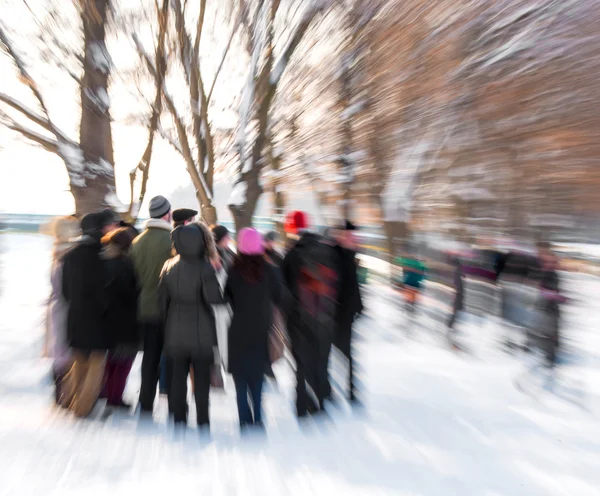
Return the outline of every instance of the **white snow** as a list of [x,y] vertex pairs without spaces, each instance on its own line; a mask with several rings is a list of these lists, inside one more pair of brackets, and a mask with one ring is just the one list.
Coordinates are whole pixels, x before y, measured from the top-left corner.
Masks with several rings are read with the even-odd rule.
[[114,168],[108,161],[101,157],[97,163],[89,162],[86,163],[86,172],[85,174],[87,178],[92,178],[101,175],[105,176],[110,177],[114,176]]
[[58,152],[65,162],[70,180],[73,185],[79,187],[85,187],[86,184],[84,176],[84,161],[85,161],[83,152],[79,146],[72,142],[59,141],[58,146]]
[[105,204],[107,205],[115,211],[120,213],[128,211],[128,206],[121,201],[117,195],[116,191],[110,191],[105,197]]
[[248,185],[246,181],[241,180],[235,184],[232,190],[228,201],[228,205],[239,206],[243,206],[246,202]]
[[107,93],[105,89],[101,87],[99,87],[93,90],[89,88],[85,88],[84,92],[87,97],[94,106],[101,112],[105,112],[109,109],[110,105],[110,101]]
[[110,71],[111,65],[111,59],[109,54],[105,45],[98,42],[92,42],[89,46],[89,51],[88,56],[91,60],[94,68],[101,72],[101,73],[106,74]]
[[[2,290],[0,305],[0,460],[3,495],[89,495],[175,494],[192,491],[204,495],[287,495],[504,496],[596,496],[600,487],[599,360],[598,356],[600,313],[597,303],[600,280],[585,276],[566,276],[565,289],[578,296],[564,314],[569,338],[576,344],[578,363],[561,368],[560,381],[583,392],[584,409],[558,394],[541,391],[537,397],[526,396],[515,389],[513,379],[524,370],[521,358],[501,353],[495,340],[503,329],[492,321],[466,323],[463,334],[474,350],[464,357],[450,353],[424,316],[412,333],[407,333],[407,321],[395,293],[373,281],[365,297],[368,314],[358,323],[357,348],[358,375],[365,391],[366,415],[353,415],[344,404],[331,411],[332,422],[299,428],[293,413],[293,375],[285,360],[275,365],[279,386],[265,388],[264,409],[268,437],[264,440],[239,437],[233,385],[228,377],[225,393],[211,393],[212,441],[200,441],[192,429],[184,440],[175,440],[166,424],[167,408],[164,397],[157,401],[154,427],[139,425],[134,417],[124,413],[115,414],[105,422],[76,420],[50,407],[49,361],[40,357],[43,328],[43,302],[47,298],[51,239],[37,234],[3,234],[0,255]],[[134,402],[139,390],[139,359],[130,376],[124,399]],[[343,363],[335,353],[330,364],[334,384],[342,381]],[[425,307],[437,308],[426,292]]]

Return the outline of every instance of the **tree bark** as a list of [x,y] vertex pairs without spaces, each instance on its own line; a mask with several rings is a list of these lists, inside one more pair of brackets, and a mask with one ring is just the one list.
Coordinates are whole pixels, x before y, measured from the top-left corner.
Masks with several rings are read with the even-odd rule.
[[[105,26],[110,0],[83,0],[81,15],[83,28],[85,53],[83,66],[84,72],[81,88],[81,105],[80,146],[86,164],[99,164],[104,161],[114,168],[111,120],[107,101],[101,100],[104,95],[108,98],[108,84],[110,73],[108,57],[105,64],[98,62],[99,56],[107,55],[105,39]],[[108,206],[107,196],[116,191],[114,172],[110,174],[103,173],[87,175],[85,187],[72,186],[77,214],[85,214]]]

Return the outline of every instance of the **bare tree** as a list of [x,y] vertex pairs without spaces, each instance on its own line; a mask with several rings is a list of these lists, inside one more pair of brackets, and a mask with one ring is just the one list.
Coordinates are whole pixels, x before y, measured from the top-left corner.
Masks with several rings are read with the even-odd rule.
[[[25,60],[11,39],[5,27],[0,24],[0,42],[5,53],[14,63],[20,80],[30,91],[39,109],[35,110],[5,93],[0,93],[0,123],[29,141],[60,157],[66,166],[77,213],[83,214],[106,207],[114,208],[135,218],[144,195],[151,155],[155,127],[149,126],[149,142],[137,167],[143,174],[141,191],[136,202],[132,196],[129,206],[122,204],[117,197],[114,170],[113,142],[110,110],[109,83],[113,65],[106,43],[107,25],[109,21],[110,0],[80,0],[78,7],[83,37],[80,47],[71,48],[61,41],[61,33],[53,31],[53,22],[45,26],[36,18],[42,32],[41,38],[44,44],[37,55],[42,56],[47,51],[57,50],[67,56],[72,56],[80,63],[81,77],[63,62],[57,63],[79,86],[81,112],[78,139],[73,139],[57,125],[56,120],[52,115],[41,85],[34,78]],[[48,11],[51,17],[58,16],[57,9]]]
[[317,15],[325,10],[329,3],[325,0],[312,0],[308,2],[290,34],[287,42],[281,52],[277,61],[275,59],[276,19],[281,4],[279,0],[264,1],[259,0],[253,3],[244,2],[242,12],[244,25],[247,32],[247,50],[250,62],[239,110],[240,118],[236,147],[238,151],[239,161],[234,187],[229,201],[229,205],[237,229],[251,225],[255,208],[263,191],[260,181],[261,172],[265,164],[265,149],[269,139],[269,129],[273,100],[282,77],[295,51]]
[[[174,133],[160,126],[161,134],[183,158],[197,195],[203,219],[210,225],[217,223],[217,213],[214,203],[213,190],[215,171],[215,139],[209,116],[209,112],[212,95],[240,22],[239,14],[230,26],[223,55],[207,83],[207,71],[203,69],[201,49],[201,40],[211,21],[206,21],[207,7],[207,0],[201,0],[193,30],[187,25],[188,3],[180,0],[172,0],[171,5],[174,31],[172,34],[174,51],[184,79],[182,86],[186,89],[188,97],[187,105],[180,109],[168,86],[179,82],[175,75],[162,84],[162,98],[173,123]],[[157,64],[144,48],[139,38],[134,35],[134,40],[139,53],[153,77],[157,75]],[[171,61],[171,70],[175,64]]]

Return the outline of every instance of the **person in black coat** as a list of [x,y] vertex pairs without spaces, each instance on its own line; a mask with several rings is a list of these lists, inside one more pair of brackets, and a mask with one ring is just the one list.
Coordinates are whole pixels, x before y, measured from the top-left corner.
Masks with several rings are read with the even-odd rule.
[[130,227],[122,227],[106,235],[101,241],[105,247],[103,257],[105,261],[106,279],[106,288],[108,300],[108,312],[105,321],[106,329],[114,346],[108,355],[104,378],[104,389],[102,397],[107,398],[107,405],[116,407],[131,408],[123,400],[122,396],[125,388],[128,376],[138,351],[140,339],[137,320],[138,300],[140,289],[137,283],[135,269],[132,261],[128,255],[128,250],[136,235]]
[[62,276],[62,293],[69,306],[67,320],[67,341],[73,352],[74,363],[66,378],[65,397],[60,401],[74,412],[76,416],[84,417],[90,414],[101,391],[107,350],[112,346],[105,322],[107,315],[109,304],[105,286],[105,269],[101,254],[102,246],[101,237],[115,228],[116,220],[105,212],[88,214],[81,220],[82,237],[76,246],[65,255]]
[[452,312],[449,321],[447,325],[448,329],[448,339],[452,347],[456,349],[458,348],[458,344],[456,342],[456,333],[455,326],[457,318],[464,307],[464,277],[463,270],[459,257],[452,258],[453,270],[453,288],[455,292],[455,296],[452,308]]
[[176,426],[180,428],[187,426],[187,380],[191,367],[193,368],[194,390],[198,426],[203,430],[208,430],[210,426],[209,413],[209,396],[211,377],[214,361],[214,350],[217,346],[216,325],[212,306],[225,303],[214,268],[210,263],[217,257],[212,234],[203,223],[192,223],[175,229],[171,235],[177,255],[166,262],[162,271],[158,288],[160,313],[164,322],[164,354],[170,360],[171,376],[168,392],[169,398],[169,408],[173,415]]
[[265,254],[267,258],[271,263],[277,267],[281,267],[283,263],[283,257],[278,251],[276,245],[280,235],[275,231],[270,231],[264,236],[265,250]]
[[353,326],[355,319],[364,312],[358,279],[358,264],[356,258],[357,243],[354,236],[355,226],[347,221],[345,227],[337,231],[336,236],[337,243],[336,248],[339,258],[339,272],[340,276],[338,292],[338,310],[336,320],[336,331],[334,345],[348,360],[348,378],[349,398],[350,402],[357,402],[356,385],[354,379],[354,367],[352,347]]
[[[274,306],[281,303],[282,286],[274,268],[264,257],[263,237],[253,228],[241,229],[238,239],[238,254],[235,259],[226,283],[225,294],[231,306],[233,315],[228,334],[228,371],[232,374],[236,388],[240,427],[244,429],[250,426],[262,428],[262,389],[264,380],[265,366],[269,362],[268,343],[269,333],[273,322]],[[251,399],[252,410],[248,402],[248,395]]]

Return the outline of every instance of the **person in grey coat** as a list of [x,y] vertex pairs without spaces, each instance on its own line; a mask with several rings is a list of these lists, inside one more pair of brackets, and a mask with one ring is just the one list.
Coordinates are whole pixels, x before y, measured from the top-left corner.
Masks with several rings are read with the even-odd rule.
[[209,425],[209,394],[212,368],[214,361],[214,349],[217,345],[215,318],[211,305],[225,304],[213,264],[217,257],[216,250],[212,235],[204,224],[192,223],[175,229],[171,236],[177,255],[166,262],[161,275],[158,290],[161,313],[165,326],[164,353],[171,361],[172,366],[169,393],[169,405],[174,417],[175,425],[183,427],[187,424],[187,378],[191,366],[193,369],[195,388],[194,392],[196,405],[198,426],[207,429]]

